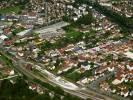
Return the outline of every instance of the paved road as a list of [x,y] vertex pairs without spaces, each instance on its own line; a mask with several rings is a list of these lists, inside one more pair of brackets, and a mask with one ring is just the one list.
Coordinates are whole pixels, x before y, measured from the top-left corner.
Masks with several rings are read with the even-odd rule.
[[[64,30],[61,30],[62,27],[69,25],[69,23],[62,21],[52,25],[50,25],[39,29],[33,30],[35,33],[40,33],[40,35],[39,36],[44,39],[48,39],[54,37],[60,36],[66,32]],[[60,30],[59,30],[60,29]]]
[[35,32],[44,33],[46,30],[46,32],[49,31],[54,30],[54,31],[61,28],[62,27],[69,25],[69,23],[62,21],[48,26],[43,27],[39,29],[34,30]]
[[59,22],[55,24],[44,27],[43,27],[39,29],[34,30],[34,32],[40,33],[43,34],[43,33],[51,31],[54,32],[59,29],[65,26],[69,25],[69,23],[62,21],[60,22]]

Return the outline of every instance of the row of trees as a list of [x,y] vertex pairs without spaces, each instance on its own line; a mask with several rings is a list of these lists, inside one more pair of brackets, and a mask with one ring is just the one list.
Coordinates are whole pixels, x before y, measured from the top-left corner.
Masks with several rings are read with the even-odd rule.
[[[111,20],[116,22],[117,23],[121,26],[126,28],[130,30],[133,29],[133,19],[125,17],[126,16],[119,15],[118,13],[111,11],[113,10],[108,10],[106,7],[102,6],[97,3],[93,4],[94,8],[97,8],[95,9],[109,17],[110,19],[111,17]],[[127,31],[128,31],[128,30],[127,29]]]
[[[17,78],[16,83],[14,84],[10,83],[10,81],[9,80],[5,80],[1,82],[0,83],[0,100],[61,100],[60,96],[61,96],[60,94],[64,94],[64,97],[64,99],[62,100],[82,100],[79,98],[66,93],[65,92],[65,95],[63,90],[62,90],[58,87],[52,87],[55,90],[52,92],[56,92],[55,93],[53,98],[50,97],[49,92],[52,90],[46,90],[45,93],[40,95],[41,94],[36,93],[36,92],[29,89],[28,88],[28,84],[21,78]],[[49,86],[45,88],[51,87],[51,85],[50,87],[47,83],[47,85],[44,83],[45,86]]]
[[103,6],[99,5],[99,3],[95,2],[92,3],[91,0],[90,1],[88,0],[75,0],[75,4],[83,4],[84,3],[92,6],[98,11],[102,13],[108,17],[113,21],[120,25],[121,26],[123,30],[122,29],[123,33],[125,33],[129,32],[129,33],[133,32],[133,19],[131,18],[127,18],[126,16],[122,15],[119,14],[111,10],[110,10]]

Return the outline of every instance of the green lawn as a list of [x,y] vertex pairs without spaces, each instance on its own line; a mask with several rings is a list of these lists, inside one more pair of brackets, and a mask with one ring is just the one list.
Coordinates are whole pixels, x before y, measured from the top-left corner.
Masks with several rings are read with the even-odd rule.
[[70,37],[77,38],[83,34],[80,32],[79,32],[72,30],[73,31],[69,31],[66,35],[67,38],[72,38]]
[[21,27],[22,28],[17,28],[13,30],[12,34],[15,36],[17,36],[15,35],[25,30],[25,28]]
[[2,14],[13,13],[11,12],[19,13],[21,11],[21,7],[19,6],[13,6],[15,7],[10,7],[2,9],[0,9],[0,13]]
[[67,76],[66,74],[66,78],[71,79],[71,80],[76,82],[77,81],[80,79],[81,75],[81,74],[76,71],[75,71],[71,73],[70,72]]
[[93,75],[92,72],[92,70],[88,70],[83,73],[78,73],[77,71],[71,72],[73,73],[67,73],[69,74],[65,75],[65,77],[75,82],[83,78],[84,77],[89,77]]

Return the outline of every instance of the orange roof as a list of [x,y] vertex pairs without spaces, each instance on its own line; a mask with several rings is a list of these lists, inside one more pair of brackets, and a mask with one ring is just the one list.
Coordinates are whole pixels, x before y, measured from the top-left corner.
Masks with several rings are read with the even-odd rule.
[[5,34],[7,34],[12,31],[11,30],[10,28],[5,28],[4,31]]
[[36,16],[38,14],[35,12],[31,12],[30,11],[29,16]]
[[100,67],[96,69],[97,74],[98,73],[101,73],[107,70],[108,66],[100,66]]

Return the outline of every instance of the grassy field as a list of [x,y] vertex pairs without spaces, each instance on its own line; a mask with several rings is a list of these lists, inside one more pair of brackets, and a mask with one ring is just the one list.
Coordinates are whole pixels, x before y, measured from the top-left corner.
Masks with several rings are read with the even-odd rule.
[[13,6],[15,7],[10,7],[2,9],[0,9],[0,13],[2,14],[13,13],[13,12],[17,14],[18,13],[21,11],[21,7],[19,6]]

